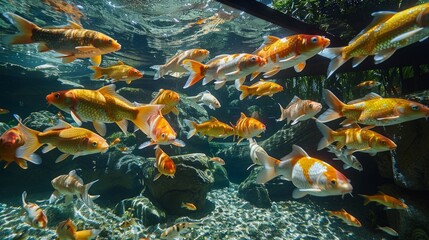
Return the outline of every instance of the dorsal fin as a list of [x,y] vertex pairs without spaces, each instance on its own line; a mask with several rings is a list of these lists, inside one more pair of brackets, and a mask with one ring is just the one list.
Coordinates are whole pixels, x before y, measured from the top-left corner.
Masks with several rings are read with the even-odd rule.
[[161,93],[165,91],[164,89],[160,89],[156,95],[150,103],[152,104],[154,101],[155,100],[161,95]]
[[242,112],[241,111],[240,118],[240,119],[248,117]]
[[47,128],[42,132],[46,132],[52,130],[64,129],[68,128],[72,128],[73,126],[66,122],[60,119],[58,120],[58,124],[52,127]]
[[83,184],[84,183],[82,179],[83,178],[81,178],[77,175],[76,170],[71,170],[68,175],[77,179],[79,183]]
[[211,116],[209,120],[210,121],[218,121],[218,119],[212,116]]
[[301,100],[298,96],[294,96],[294,97],[291,101],[285,108],[286,109],[292,105],[293,104],[299,101],[301,101]]
[[228,54],[224,54],[216,56],[208,61],[205,65],[209,65],[209,64],[222,58],[224,58],[230,55]]
[[253,54],[255,54],[261,50],[263,48],[274,43],[279,40],[280,40],[280,38],[273,36],[265,36],[263,37],[264,41],[259,48],[254,51]]
[[83,27],[77,23],[73,21],[68,21],[69,24],[67,26],[68,28],[75,29],[83,29]]
[[293,149],[291,153],[287,155],[280,159],[283,161],[287,161],[296,158],[309,157],[309,156],[302,148],[297,145],[293,145],[292,148]]
[[134,106],[131,102],[120,95],[116,93],[115,88],[116,90],[116,86],[114,84],[110,84],[110,85],[105,86],[97,90],[99,92],[103,95],[108,95],[116,98],[126,103],[130,106]]
[[351,44],[358,38],[366,32],[375,26],[381,23],[386,21],[396,14],[396,12],[388,11],[378,11],[380,12],[375,12],[371,14],[374,17],[372,22],[357,35],[351,40],[350,39],[349,45]]
[[370,93],[369,93],[362,98],[353,100],[347,103],[348,104],[353,104],[365,101],[377,99],[381,99],[383,98],[379,95],[373,92],[372,92]]
[[122,61],[118,61],[116,65],[125,65]]

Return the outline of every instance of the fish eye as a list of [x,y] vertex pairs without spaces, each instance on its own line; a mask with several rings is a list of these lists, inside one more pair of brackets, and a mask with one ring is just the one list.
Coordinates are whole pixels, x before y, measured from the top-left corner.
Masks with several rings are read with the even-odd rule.
[[113,40],[111,39],[108,40],[109,43],[113,43]]
[[312,37],[311,40],[312,43],[317,43],[318,40],[317,37]]
[[98,144],[95,140],[92,144],[92,146],[96,147]]
[[336,185],[336,180],[331,180],[331,184],[334,185]]
[[161,136],[163,139],[165,137],[165,133],[162,133]]
[[253,62],[257,61],[256,60],[255,56],[254,58],[253,56],[250,60]]
[[61,98],[60,97],[60,94],[58,93],[57,93],[53,96],[57,99]]
[[420,107],[416,105],[415,105],[410,108],[414,111],[416,111],[420,110]]
[[382,145],[386,145],[386,141],[382,140],[381,143]]
[[312,109],[313,107],[313,105],[311,104],[309,104],[309,108]]

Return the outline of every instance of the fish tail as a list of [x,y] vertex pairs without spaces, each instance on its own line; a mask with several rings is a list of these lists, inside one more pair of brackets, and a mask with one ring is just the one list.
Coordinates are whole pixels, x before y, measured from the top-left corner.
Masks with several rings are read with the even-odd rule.
[[91,182],[85,185],[84,184],[83,192],[81,194],[81,198],[84,203],[89,207],[91,208],[94,207],[94,204],[91,197],[88,193],[89,190],[93,184],[99,181],[98,179],[96,180]]
[[256,181],[257,184],[263,184],[278,176],[278,174],[276,170],[279,160],[276,159],[270,156],[266,153],[262,151],[258,151],[257,150],[256,155],[260,162],[262,163],[263,167],[258,174]]
[[323,98],[328,106],[329,106],[329,109],[325,111],[322,115],[319,116],[317,120],[322,123],[331,121],[339,118],[342,117],[342,111],[346,105],[342,102],[330,91],[324,88],[323,93]]
[[284,108],[282,107],[280,103],[278,103],[278,104],[280,108],[281,116],[277,119],[276,120],[277,122],[284,121],[282,120],[286,119],[287,115],[286,117],[286,112]]
[[241,93],[239,98],[241,99],[239,100],[242,100],[246,98],[249,94],[249,87],[244,85],[241,85],[240,87],[239,85],[237,89],[241,91],[243,93]]
[[205,77],[207,66],[199,62],[192,60],[187,59],[183,61],[182,66],[190,72],[190,75],[184,87],[182,88],[187,88],[193,85]]
[[88,69],[90,69],[94,71],[94,74],[92,75],[92,79],[95,80],[100,78],[103,77],[104,73],[103,72],[104,69],[102,67],[96,66],[88,66]]
[[348,60],[349,60],[349,58],[345,59],[342,56],[342,54],[344,47],[340,47],[336,48],[327,48],[320,52],[319,55],[331,59],[331,61],[328,67],[327,74],[327,78],[328,78],[341,66]]
[[184,119],[185,124],[190,128],[190,129],[187,135],[187,139],[189,139],[194,135],[196,134],[197,128],[196,130],[197,123],[186,119]]
[[154,80],[157,80],[165,75],[164,65],[153,65],[155,66],[151,66],[150,68],[156,70],[156,72],[154,76]]
[[98,229],[92,229],[90,230],[86,230],[78,231],[74,233],[74,239],[77,240],[87,240],[92,239],[99,235],[99,233],[102,231]]
[[32,37],[34,28],[35,29],[41,29],[37,25],[13,13],[7,12],[3,14],[20,32],[20,33],[13,35],[5,37],[4,41],[9,44],[26,44],[33,43]]
[[40,164],[41,162],[41,158],[37,155],[33,153],[44,144],[40,142],[38,137],[40,133],[40,132],[37,131],[29,128],[23,125],[18,115],[14,116],[18,119],[19,123],[17,127],[19,131],[23,134],[25,140],[25,144],[20,147],[16,150],[16,156],[17,158],[21,158],[34,163],[36,164]]
[[368,205],[369,201],[370,203],[369,196],[368,195],[358,194],[360,196],[364,198],[364,205]]
[[150,117],[157,114],[161,114],[160,111],[164,106],[165,105],[152,104],[154,105],[149,104],[145,105],[136,107],[137,113],[135,119],[131,119],[131,120],[141,131],[147,135],[149,135],[150,128],[149,125],[150,124],[148,121]]
[[316,120],[316,124],[323,136],[321,140],[319,141],[317,150],[320,150],[325,148],[331,144],[335,141],[333,137],[333,135],[334,131],[324,124]]

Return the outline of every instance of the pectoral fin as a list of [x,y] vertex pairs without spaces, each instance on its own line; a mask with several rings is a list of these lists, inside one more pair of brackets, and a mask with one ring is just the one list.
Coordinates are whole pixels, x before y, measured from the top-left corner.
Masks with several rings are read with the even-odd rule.
[[45,44],[47,43],[45,43],[41,42],[43,43],[39,43],[38,48],[38,52],[46,52],[50,50],[52,50]]
[[268,78],[271,77],[276,74],[280,71],[280,67],[276,67],[271,70],[267,72],[266,72],[263,74],[264,78]]
[[94,46],[78,46],[74,48],[80,52],[88,52],[92,51],[96,49]]
[[377,118],[378,121],[393,120],[399,118],[399,115],[397,115],[393,116],[385,117],[381,118]]
[[98,56],[91,57],[91,61],[95,66],[99,66],[101,63],[102,59],[101,55],[96,55]]
[[179,115],[179,111],[177,107],[174,107],[170,110],[174,113],[172,114],[175,114],[176,116]]
[[390,49],[386,49],[382,51],[381,51],[374,56],[375,65],[383,62],[389,58],[394,54],[397,49],[395,48],[388,48]]
[[415,34],[419,32],[425,28],[418,28],[413,30],[412,30],[404,33],[392,39],[390,42],[393,43],[406,39],[411,37]]
[[298,73],[302,71],[305,67],[306,66],[306,62],[304,61],[305,62],[298,63],[298,64],[294,66],[294,70]]
[[79,126],[83,125],[82,124],[81,118],[76,114],[74,110],[71,110],[71,115],[73,119],[78,125]]
[[93,125],[96,130],[101,136],[105,136],[106,132],[107,132],[106,127],[106,126],[103,122],[93,121]]
[[63,161],[70,155],[66,153],[65,153],[61,155],[55,160],[55,163],[58,163]]

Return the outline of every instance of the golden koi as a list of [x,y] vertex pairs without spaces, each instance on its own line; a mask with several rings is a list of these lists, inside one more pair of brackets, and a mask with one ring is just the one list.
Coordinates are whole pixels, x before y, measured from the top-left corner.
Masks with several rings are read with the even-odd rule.
[[357,125],[349,128],[339,129],[335,131],[331,129],[324,124],[316,120],[316,124],[323,136],[318,145],[318,150],[325,148],[337,141],[336,149],[339,150],[345,146],[348,148],[345,152],[346,155],[350,155],[358,151],[368,153],[372,156],[379,152],[390,151],[396,149],[396,145],[393,141],[386,137],[380,134],[369,129],[374,126],[368,126],[364,128],[361,128]]
[[429,3],[424,3],[397,13],[393,12],[384,11],[372,13],[374,20],[363,31],[350,41],[348,46],[342,47],[325,49],[320,55],[331,59],[327,72],[328,78],[342,65],[353,57],[353,67],[357,66],[369,56],[374,55],[375,64],[378,64],[386,60],[393,55],[396,50],[404,47],[416,42],[425,40],[429,34],[429,23],[428,19],[429,13]]
[[215,87],[216,90],[220,89],[227,81],[232,81],[236,80],[236,85],[241,85],[245,81],[245,77],[253,72],[258,70],[267,63],[266,59],[255,55],[242,53],[242,54],[225,55],[227,54],[217,56],[205,64],[191,60],[184,60],[182,65],[191,73],[184,87],[182,88],[188,88],[204,78],[203,85],[205,85],[216,78]]
[[143,73],[133,67],[126,65],[121,61],[118,61],[118,63],[114,65],[104,68],[97,66],[89,66],[88,68],[94,71],[94,74],[92,75],[92,79],[95,80],[100,78],[104,76],[108,79],[112,79],[112,83],[115,83],[120,81],[124,81],[128,84],[129,84],[133,81],[139,79],[143,77]]
[[276,93],[283,91],[283,87],[278,84],[274,82],[265,81],[261,79],[260,81],[250,86],[240,85],[242,86],[235,86],[239,89],[238,90],[242,92],[239,98],[242,100],[248,96],[252,96],[257,95],[256,99],[258,99],[263,96],[269,96],[271,97]]
[[209,160],[213,162],[215,162],[221,165],[225,165],[225,162],[222,158],[218,157],[211,157]]
[[323,92],[323,98],[329,107],[330,108],[316,119],[322,123],[331,121],[343,117],[348,118],[340,124],[345,125],[349,125],[352,123],[359,123],[368,125],[383,126],[392,125],[425,117],[426,119],[429,115],[429,108],[419,103],[403,99],[395,98],[384,98],[374,93],[369,93],[363,98],[352,101],[346,104],[342,102],[329,90],[325,89]]
[[314,117],[315,115],[321,111],[322,107],[323,106],[319,103],[314,101],[308,100],[301,100],[299,97],[295,96],[294,97],[288,105],[284,109],[279,103],[281,114],[280,118],[276,119],[276,121],[282,121],[287,118],[287,124],[289,124],[291,120],[292,121],[293,121],[291,125],[295,125],[296,124],[300,121],[304,121]]
[[363,88],[370,89],[378,86],[382,84],[381,83],[373,80],[368,80],[370,81],[366,81],[362,82],[355,86],[357,88]]
[[164,106],[160,105],[142,105],[136,106],[115,92],[115,85],[111,84],[103,87],[97,90],[76,89],[54,92],[46,96],[47,102],[68,113],[70,113],[74,121],[80,126],[86,121],[92,121],[95,129],[100,135],[104,136],[106,133],[106,127],[104,123],[110,123],[115,122],[125,134],[127,132],[128,120],[132,121],[135,125],[147,135],[149,135],[149,126],[148,121],[149,117],[157,113]]
[[155,181],[160,177],[163,175],[168,176],[172,178],[174,178],[174,177],[176,170],[176,166],[173,160],[158,146],[157,146],[155,151],[156,159],[154,166],[158,169],[159,173],[154,177],[153,181]]
[[182,202],[181,207],[191,211],[196,211],[197,209],[197,207],[192,203],[187,202],[187,203]]
[[283,69],[294,67],[296,72],[300,72],[305,68],[306,60],[312,57],[324,49],[330,44],[330,40],[322,36],[298,34],[286,37],[281,39],[273,36],[268,36],[264,37],[264,41],[260,47],[252,53],[264,58],[267,59],[267,64],[257,71],[252,74],[252,80],[261,72],[264,72],[264,79],[273,76]]
[[154,81],[168,74],[174,77],[181,77],[185,75],[188,71],[182,66],[183,60],[188,59],[193,60],[199,62],[203,61],[209,56],[209,51],[205,49],[192,49],[184,51],[179,50],[174,56],[168,59],[164,65],[155,65],[150,67],[158,72],[154,75]]
[[258,136],[263,132],[267,129],[266,128],[264,124],[254,118],[248,117],[243,113],[241,113],[241,115],[236,124],[234,127],[235,134],[239,137],[238,143],[239,143],[245,138],[252,138]]
[[92,185],[98,181],[98,179],[94,181],[84,185],[82,178],[77,175],[75,170],[71,170],[67,175],[61,175],[53,179],[51,182],[52,185],[55,190],[50,197],[49,202],[51,204],[55,202],[60,195],[65,195],[65,201],[68,205],[73,199],[74,194],[86,204],[90,208],[94,207],[93,200],[99,197],[99,195],[94,196],[88,195],[88,191]]
[[25,190],[22,194],[22,200],[23,208],[26,212],[26,215],[24,219],[25,222],[33,227],[38,228],[46,228],[48,220],[46,215],[45,213],[37,204],[33,203],[28,203],[27,204],[26,199],[27,194]]
[[87,240],[94,239],[98,236],[101,231],[101,230],[94,229],[90,230],[85,230],[77,231],[77,229],[73,222],[69,219],[68,218],[67,220],[60,222],[56,230],[57,238],[55,239],[60,240]]
[[209,120],[199,124],[195,122],[185,119],[184,121],[185,123],[190,129],[187,136],[187,139],[191,139],[190,138],[197,133],[198,133],[203,136],[207,136],[208,137],[208,141],[210,141],[214,138],[225,138],[234,135],[234,128],[227,124],[220,121],[214,117],[210,117],[210,119]]
[[303,149],[296,145],[293,145],[293,151],[289,154],[280,160],[276,159],[261,151],[257,151],[256,154],[264,167],[259,173],[256,180],[256,183],[261,184],[265,183],[277,176],[282,175],[285,180],[291,181],[298,188],[294,190],[292,195],[295,199],[304,197],[308,194],[321,197],[324,196],[344,195],[352,192],[353,187],[348,179],[340,172],[330,165],[323,161],[309,156]]
[[66,55],[59,57],[63,59],[63,63],[68,63],[73,61],[78,58],[91,58],[92,63],[98,66],[101,62],[101,55],[117,51],[121,49],[121,45],[117,41],[106,35],[96,31],[83,29],[81,26],[73,22],[68,22],[71,24],[67,27],[49,28],[42,28],[27,20],[15,14],[8,12],[2,14],[21,31],[19,33],[9,37],[5,40],[10,44],[22,44],[39,43],[38,49],[40,53],[52,50]]
[[158,93],[150,103],[151,104],[160,104],[164,105],[164,106],[161,111],[162,114],[165,115],[171,112],[172,112],[176,115],[179,115],[179,111],[177,107],[178,104],[180,100],[180,97],[178,93],[174,91],[170,90],[160,89]]
[[328,212],[330,216],[332,216],[336,217],[340,219],[345,223],[350,226],[356,227],[360,227],[362,226],[358,219],[357,219],[353,216],[347,212],[343,209],[339,210],[341,211],[326,211]]
[[380,194],[371,195],[371,196],[359,194],[361,196],[365,199],[364,204],[365,205],[366,205],[370,202],[375,202],[379,204],[383,205],[387,208],[385,209],[407,209],[408,207],[407,205],[400,200],[393,197],[385,194],[381,192],[378,193]]

